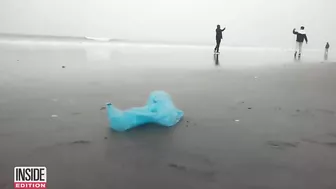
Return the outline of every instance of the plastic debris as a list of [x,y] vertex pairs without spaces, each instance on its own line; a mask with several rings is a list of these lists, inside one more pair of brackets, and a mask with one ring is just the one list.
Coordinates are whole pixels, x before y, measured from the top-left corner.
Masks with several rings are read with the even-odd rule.
[[170,95],[163,91],[153,91],[150,95],[145,106],[141,107],[132,108],[124,111],[120,110],[114,106],[110,103],[106,104],[107,113],[110,126],[113,130],[120,131],[120,132],[128,130],[144,124],[153,123],[163,126],[170,127],[176,125],[181,119],[184,115],[183,111],[176,108],[171,99]]
[[235,122],[239,122],[241,120],[236,119]]

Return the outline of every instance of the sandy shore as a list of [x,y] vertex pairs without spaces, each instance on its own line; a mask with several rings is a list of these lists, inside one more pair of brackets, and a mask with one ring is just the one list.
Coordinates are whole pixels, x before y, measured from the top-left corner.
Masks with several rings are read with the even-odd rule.
[[[184,188],[277,189],[331,189],[336,187],[336,99],[336,65],[333,61],[321,63],[322,54],[306,53],[300,62],[292,61],[292,52],[263,51],[222,49],[217,65],[210,48],[164,47],[96,44],[90,45],[81,43],[76,45],[64,45],[0,44],[0,188],[13,188],[13,167],[21,165],[42,165],[48,168],[48,188],[70,189],[115,188],[129,189],[136,188]],[[117,133],[109,130],[105,110],[100,109],[107,102],[112,102],[120,108],[126,108],[143,105],[152,90],[164,90],[171,94],[177,107],[185,111],[185,118],[179,125],[170,129],[152,125],[130,131],[126,133]]]

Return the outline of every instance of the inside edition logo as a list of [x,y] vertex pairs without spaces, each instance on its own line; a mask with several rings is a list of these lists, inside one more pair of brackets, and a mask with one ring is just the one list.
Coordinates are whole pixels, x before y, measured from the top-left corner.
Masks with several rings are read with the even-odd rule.
[[17,189],[46,189],[47,187],[47,168],[45,167],[15,167],[14,170],[14,188]]

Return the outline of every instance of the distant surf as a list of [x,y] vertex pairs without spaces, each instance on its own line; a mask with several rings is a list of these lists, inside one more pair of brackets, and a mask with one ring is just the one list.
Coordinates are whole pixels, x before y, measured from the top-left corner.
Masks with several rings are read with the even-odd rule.
[[36,35],[18,34],[0,33],[0,40],[3,41],[24,41],[43,42],[90,42],[123,42],[126,41],[121,39],[103,38],[88,36],[61,36],[41,35]]
[[[100,37],[90,36],[63,36],[41,35],[18,34],[4,33],[0,33],[0,42],[8,43],[13,44],[11,43],[18,44],[16,43],[23,44],[29,44],[33,43],[40,44],[58,45],[62,43],[71,44],[77,44],[79,45],[85,43],[92,44],[96,43],[99,44],[103,44],[110,45],[108,44],[139,45],[145,47],[173,47],[171,48],[179,47],[200,48],[204,48],[208,49],[213,47],[213,45],[205,44],[192,44],[175,42],[153,41],[130,40],[122,39],[117,39]],[[258,46],[253,47],[243,46],[223,45],[220,49],[226,50],[235,49],[239,50],[252,51],[278,51],[291,52],[295,50],[292,48],[256,47]],[[306,48],[305,51],[314,51],[319,52],[325,49],[316,49]]]
[[108,42],[112,40],[109,38],[103,38],[91,37],[85,36],[85,39],[90,40],[98,41],[103,42]]

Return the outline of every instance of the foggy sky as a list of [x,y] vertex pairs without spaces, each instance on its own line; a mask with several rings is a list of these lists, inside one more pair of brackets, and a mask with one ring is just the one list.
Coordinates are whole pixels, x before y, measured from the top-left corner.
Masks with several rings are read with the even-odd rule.
[[306,27],[309,43],[308,48],[323,48],[326,41],[336,45],[335,31],[336,27],[336,14],[332,12],[336,4],[335,0],[203,0],[0,0],[0,33],[16,33],[50,35],[81,36],[101,37],[147,41],[163,41],[196,44],[215,44],[215,29],[217,24],[228,27],[224,34],[223,45],[272,47],[291,48],[294,44],[294,36],[291,32],[294,27],[299,28],[302,24]]

